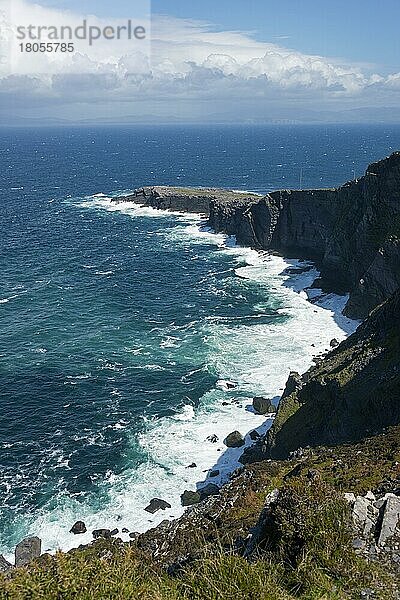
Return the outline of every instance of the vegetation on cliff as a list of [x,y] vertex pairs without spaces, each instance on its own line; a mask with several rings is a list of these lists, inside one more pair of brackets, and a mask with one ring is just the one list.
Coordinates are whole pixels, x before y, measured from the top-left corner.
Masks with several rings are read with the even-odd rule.
[[[374,591],[374,598],[391,599],[399,597],[398,573],[390,566],[361,557],[353,548],[354,533],[348,505],[343,496],[344,492],[364,493],[369,489],[382,493],[389,489],[400,488],[400,426],[356,444],[305,451],[301,457],[285,461],[266,461],[246,466],[218,496],[206,500],[173,523],[147,532],[128,545],[116,540],[98,540],[91,546],[53,557],[44,556],[29,566],[2,577],[0,585],[0,598],[12,600],[39,598],[43,600],[117,598],[200,600],[258,599],[272,600],[360,598],[362,592]],[[249,552],[248,535],[258,529],[266,502],[273,490],[279,490],[278,500],[274,504],[256,545]]]
[[400,421],[400,290],[374,311],[355,333],[326,356],[324,360],[308,371],[302,378],[302,386],[282,398],[274,424],[264,440],[252,452],[259,457],[286,458],[289,453],[300,447],[355,441],[371,433],[377,432],[389,425],[397,425]]
[[[385,515],[388,492],[396,506],[400,506],[400,248],[399,244],[400,202],[400,152],[369,167],[365,176],[336,190],[278,191],[264,197],[219,195],[218,191],[157,188],[150,193],[148,202],[158,208],[190,210],[194,202],[199,212],[210,212],[210,222],[216,230],[237,235],[239,241],[260,248],[292,249],[318,255],[326,268],[342,267],[341,280],[351,285],[350,311],[361,314],[385,299],[354,333],[301,378],[292,373],[278,410],[273,428],[244,457],[245,466],[216,494],[189,508],[179,520],[168,521],[125,544],[119,539],[97,539],[92,545],[52,557],[44,555],[29,565],[0,575],[0,600],[123,598],[189,600],[267,600],[377,598],[390,600],[400,598],[400,508],[393,512],[390,533],[395,543],[389,548],[374,544]],[[371,529],[367,532],[354,522],[356,495]]]

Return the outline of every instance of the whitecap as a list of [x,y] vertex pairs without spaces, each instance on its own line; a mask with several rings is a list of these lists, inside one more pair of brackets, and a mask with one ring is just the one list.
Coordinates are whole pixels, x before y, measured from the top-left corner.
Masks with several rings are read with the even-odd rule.
[[[174,228],[161,232],[167,240],[192,244],[199,241],[212,244],[217,252],[228,253],[234,261],[236,277],[266,288],[266,302],[277,300],[274,312],[282,316],[269,323],[223,319],[207,319],[196,325],[203,340],[204,368],[215,375],[216,384],[204,394],[196,407],[187,401],[177,413],[161,419],[144,418],[142,432],[131,439],[132,457],[128,458],[123,473],[108,473],[97,481],[107,499],[100,508],[61,494],[57,499],[57,508],[51,512],[42,511],[30,524],[30,531],[40,533],[46,548],[67,550],[79,542],[69,532],[71,526],[78,518],[85,521],[89,531],[99,527],[127,527],[131,530],[144,531],[167,518],[178,517],[184,510],[180,503],[180,495],[184,489],[194,489],[206,476],[206,472],[216,464],[221,473],[213,481],[219,485],[227,481],[230,472],[240,464],[238,460],[243,449],[226,449],[222,441],[232,430],[239,430],[245,437],[245,447],[252,443],[248,432],[254,429],[263,434],[270,426],[273,419],[257,415],[249,409],[254,395],[261,395],[276,399],[280,395],[290,369],[302,372],[309,368],[315,355],[328,349],[331,338],[341,340],[359,324],[340,315],[348,297],[322,294],[307,289],[318,273],[313,265],[238,247],[235,238],[213,233],[202,225],[202,220],[180,215]],[[81,204],[126,212],[131,216],[160,216],[160,212],[152,209],[115,205],[108,199],[96,198]],[[171,510],[158,512],[150,518],[144,508],[155,495],[171,503]],[[105,445],[104,439],[85,430],[80,438],[88,444]],[[163,336],[160,348],[173,348],[181,342],[175,336]],[[136,466],[137,444],[148,457],[146,462]],[[310,265],[310,270],[292,274],[286,270]],[[90,543],[91,533],[79,537],[80,543]],[[122,365],[107,363],[103,368],[120,369]],[[207,440],[214,435],[218,437],[216,444]],[[161,366],[150,362],[144,368]],[[195,461],[196,468],[186,468]],[[142,350],[132,347],[132,353]],[[318,301],[312,305],[308,298]],[[128,535],[122,534],[123,539],[129,539]],[[227,385],[234,382],[236,388]]]

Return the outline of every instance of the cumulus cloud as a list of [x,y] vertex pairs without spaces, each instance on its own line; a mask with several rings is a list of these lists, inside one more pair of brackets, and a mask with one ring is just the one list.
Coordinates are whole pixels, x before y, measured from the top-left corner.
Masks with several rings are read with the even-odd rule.
[[[20,105],[23,94],[23,102],[41,104],[44,114],[47,106],[69,106],[71,118],[79,118],[83,104],[103,106],[103,112],[123,115],[128,113],[138,118],[143,114],[189,118],[205,117],[204,101],[208,101],[218,115],[229,115],[230,120],[248,118],[250,109],[256,119],[265,119],[271,114],[297,117],[301,108],[311,111],[324,107],[328,110],[356,109],[358,105],[378,106],[394,102],[393,98],[400,90],[400,73],[383,76],[359,65],[346,64],[324,57],[307,55],[276,44],[258,42],[249,33],[230,31],[214,31],[211,24],[166,17],[152,16],[150,43],[132,45],[130,40],[99,40],[90,47],[83,42],[74,53],[61,55],[39,55],[30,57],[31,61],[22,60],[4,61],[0,66],[0,109],[7,112],[13,107],[12,98]],[[33,22],[76,25],[82,22],[84,16],[42,7],[23,0],[14,0],[14,24],[20,19]],[[101,27],[118,24],[91,16],[89,21]],[[10,22],[8,27],[9,39],[14,33]],[[146,27],[150,32],[150,23],[146,22]]]

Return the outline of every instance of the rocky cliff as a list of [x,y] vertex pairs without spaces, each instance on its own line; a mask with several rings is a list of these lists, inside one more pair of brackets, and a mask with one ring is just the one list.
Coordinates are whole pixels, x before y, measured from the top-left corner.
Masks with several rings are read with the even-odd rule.
[[259,198],[259,195],[246,192],[235,191],[212,188],[194,188],[163,186],[153,186],[136,189],[133,194],[125,195],[114,199],[114,203],[127,202],[132,202],[157,209],[173,211],[199,213],[208,216],[210,208],[211,202],[228,202],[239,203],[243,202],[247,203]]
[[271,249],[285,253],[293,253],[319,260],[325,285],[350,291],[350,299],[346,309],[348,315],[363,318],[376,306],[386,299],[400,286],[400,152],[396,152],[389,157],[369,166],[364,177],[348,183],[337,189],[294,191],[289,190],[273,192],[261,198],[244,200],[216,199],[211,201],[209,221],[213,228],[236,236],[238,243],[262,249]]
[[350,316],[364,318],[370,310],[388,298],[400,286],[400,152],[395,152],[390,157],[368,166],[365,176],[335,189],[296,190],[281,190],[262,196],[246,192],[237,192],[212,188],[186,188],[162,186],[144,187],[127,196],[116,198],[114,202],[131,201],[158,209],[200,213],[209,216],[209,224],[215,231],[235,235],[239,244],[261,249],[270,249],[287,254],[291,253],[318,260],[321,266],[323,285],[333,289],[350,291],[350,298],[345,312]]
[[318,364],[302,376],[292,374],[280,402],[274,424],[262,441],[248,453],[244,460],[258,460],[264,458],[284,458],[301,447],[340,443],[359,440],[369,434],[382,431],[386,426],[400,424],[400,291],[397,291],[390,299],[374,310],[357,331],[330,353]]
[[[193,600],[221,600],[227,598],[256,598],[294,600],[316,598],[379,598],[383,600],[400,599],[400,345],[399,234],[400,152],[370,167],[365,177],[335,190],[291,191],[274,192],[265,197],[214,190],[185,190],[181,188],[145,188],[124,199],[163,209],[208,213],[214,229],[236,235],[239,243],[311,256],[320,259],[325,277],[331,272],[352,290],[348,311],[363,314],[381,301],[356,332],[302,376],[291,373],[270,432],[243,456],[244,467],[236,471],[227,485],[202,498],[178,520],[162,522],[158,527],[143,534],[131,532],[129,545],[117,537],[119,530],[93,530],[94,543],[66,554],[40,555],[40,538],[30,537],[16,546],[16,568],[0,555],[0,598],[127,598]],[[165,501],[155,498],[146,509],[152,512],[171,506]],[[70,531],[76,534],[86,531],[85,523],[77,521]]]

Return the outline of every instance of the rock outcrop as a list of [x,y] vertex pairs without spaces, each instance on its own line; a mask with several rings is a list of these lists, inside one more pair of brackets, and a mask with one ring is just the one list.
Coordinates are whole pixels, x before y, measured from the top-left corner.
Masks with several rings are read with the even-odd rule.
[[372,309],[393,294],[400,287],[400,152],[395,152],[390,157],[370,165],[364,177],[347,183],[337,189],[287,190],[274,191],[264,196],[248,192],[241,192],[212,188],[192,188],[160,186],[144,187],[136,190],[131,194],[115,198],[114,202],[132,202],[158,209],[200,213],[208,216],[210,226],[216,231],[236,236],[237,242],[242,245],[299,255],[318,261],[321,267],[323,286],[351,292],[346,311],[349,316],[365,318]]
[[70,533],[72,533],[76,535],[85,533],[87,530],[85,523],[82,521],[76,521],[70,530]]
[[276,411],[276,407],[272,403],[270,399],[259,396],[253,398],[252,405],[255,412],[260,415],[265,415],[270,413],[274,413]]
[[103,538],[107,539],[112,537],[112,533],[110,529],[107,529],[103,528],[101,529],[93,530],[92,533],[94,539]]
[[238,192],[227,190],[212,188],[185,188],[165,186],[154,186],[152,187],[146,187],[135,190],[133,194],[123,196],[113,199],[114,203],[127,202],[133,202],[142,205],[148,206],[156,209],[173,211],[199,213],[208,216],[210,211],[210,204],[215,201],[234,202],[246,202],[255,200],[261,196],[248,192]]
[[34,536],[23,539],[16,547],[15,550],[15,566],[16,568],[24,566],[31,562],[33,559],[38,558],[41,554],[41,542],[40,538]]
[[181,495],[181,504],[185,507],[197,504],[201,501],[201,496],[199,492],[197,491],[185,490]]
[[291,374],[280,402],[274,424],[264,437],[243,456],[242,461],[266,458],[286,458],[292,452],[308,446],[331,445],[358,440],[370,434],[382,431],[386,426],[400,424],[400,291],[397,291],[390,299],[374,310],[357,331],[328,354],[325,359],[302,376]]
[[344,494],[351,507],[354,526],[358,535],[353,542],[353,546],[356,552],[364,554],[368,559],[377,559],[383,555],[384,560],[389,560],[395,563],[400,567],[400,498],[392,493],[387,493],[378,499],[371,491],[364,496],[356,496],[352,494]]
[[145,510],[150,513],[153,514],[160,510],[164,510],[168,508],[171,508],[171,504],[164,500],[156,498],[153,498],[150,502],[148,506],[146,506],[144,510]]
[[320,262],[325,285],[350,291],[350,297],[346,310],[348,315],[364,318],[369,311],[389,297],[400,287],[400,152],[395,152],[389,157],[369,166],[364,177],[348,183],[337,189],[330,189],[295,191],[287,190],[273,192],[260,199],[236,200],[216,199],[211,202],[209,222],[215,230],[236,236],[238,243],[262,249],[270,249],[316,259]]

